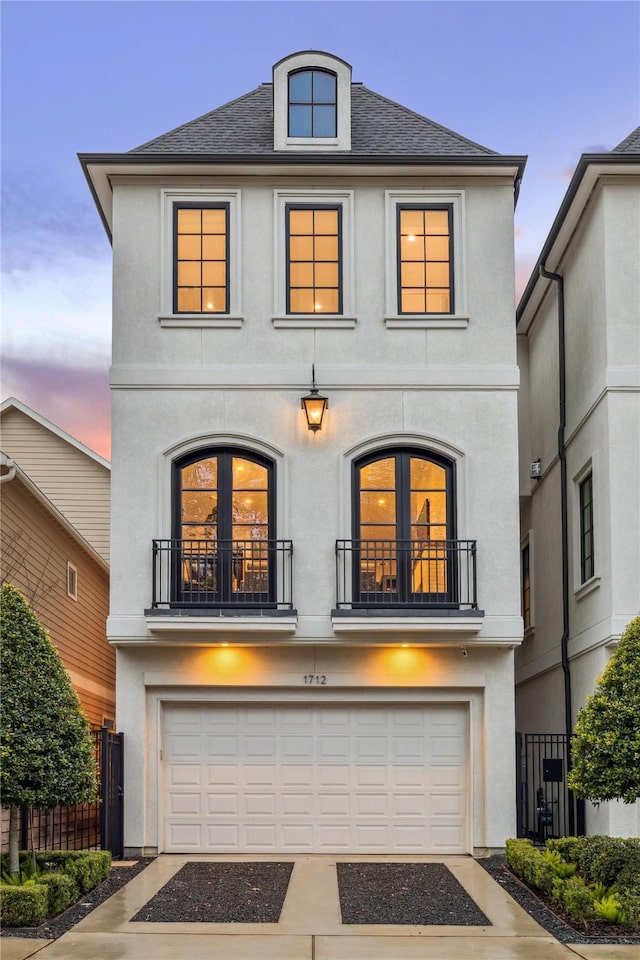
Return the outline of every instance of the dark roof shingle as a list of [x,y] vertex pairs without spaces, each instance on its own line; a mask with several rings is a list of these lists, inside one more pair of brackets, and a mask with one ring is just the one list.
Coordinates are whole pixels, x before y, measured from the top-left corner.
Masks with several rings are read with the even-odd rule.
[[640,126],[639,126],[633,131],[610,152],[614,153],[619,153],[640,154]]
[[[425,156],[486,157],[497,156],[496,152],[480,145],[382,96],[360,84],[353,84],[351,105],[352,125],[351,156]],[[133,149],[132,153],[255,156],[274,156],[272,86],[269,82],[210,112]]]

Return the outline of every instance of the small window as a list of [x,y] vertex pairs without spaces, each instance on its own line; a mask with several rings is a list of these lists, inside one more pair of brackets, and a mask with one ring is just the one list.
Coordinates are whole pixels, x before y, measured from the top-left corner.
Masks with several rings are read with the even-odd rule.
[[522,613],[525,631],[531,626],[531,591],[530,568],[530,548],[528,543],[522,548],[521,555],[521,589]]
[[77,601],[77,597],[78,577],[77,568],[67,561],[67,595],[72,599]]
[[342,314],[342,251],[341,206],[331,206],[327,205],[312,207],[288,204],[286,208],[286,222],[287,244],[286,256],[287,272],[287,298],[286,309],[288,314]]
[[422,206],[412,205],[397,206],[398,314],[445,314],[454,313],[452,205],[436,205]]
[[229,204],[205,204],[180,203],[174,205],[174,313],[203,314],[229,313]]
[[580,535],[580,582],[584,583],[592,578],[595,572],[594,561],[594,534],[593,485],[593,475],[590,471],[579,484]]
[[288,133],[290,137],[313,138],[335,138],[337,134],[337,87],[335,74],[322,70],[302,70],[289,75],[288,120]]

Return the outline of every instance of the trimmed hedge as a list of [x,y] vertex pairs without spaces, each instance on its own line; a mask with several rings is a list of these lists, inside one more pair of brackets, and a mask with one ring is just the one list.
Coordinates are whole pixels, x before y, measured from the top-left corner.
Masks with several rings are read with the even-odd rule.
[[47,917],[48,897],[48,891],[46,885],[30,882],[20,886],[16,886],[0,883],[0,921],[2,925],[8,927],[33,926],[42,922]]
[[[0,913],[0,923],[7,927],[39,925],[46,917],[54,916],[71,906],[83,894],[87,893],[108,877],[111,867],[111,854],[107,851],[40,851],[35,854],[38,876],[19,885],[0,883],[1,902]],[[21,866],[31,859],[31,853],[21,852],[20,857]],[[2,869],[7,870],[8,859],[2,855]]]
[[506,844],[506,859],[513,872],[532,886],[551,896],[572,918],[582,921],[599,917],[611,923],[621,924],[633,930],[640,929],[640,840],[594,836],[561,838],[547,841],[544,850],[534,847],[532,841],[527,839],[509,839]]

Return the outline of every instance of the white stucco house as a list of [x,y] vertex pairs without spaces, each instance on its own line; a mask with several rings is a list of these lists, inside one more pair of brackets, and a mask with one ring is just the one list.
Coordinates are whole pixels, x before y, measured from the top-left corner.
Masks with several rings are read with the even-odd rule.
[[[585,703],[627,623],[640,611],[640,188],[640,127],[609,153],[583,154],[518,308],[518,345],[522,384],[520,395],[521,504],[524,640],[516,655],[518,729],[523,732],[571,732],[578,709]],[[640,835],[640,804],[586,804],[585,827],[588,833]]]
[[[352,81],[350,64],[330,54],[306,50],[276,63],[271,82],[125,154],[81,154],[81,162],[114,249],[113,353],[112,574],[108,637],[117,650],[117,724],[126,741],[125,845],[129,852],[195,852],[476,853],[500,847],[515,830],[514,651],[522,640],[519,573],[516,331],[514,317],[513,213],[525,157],[499,155]],[[301,399],[316,400],[308,422]]]

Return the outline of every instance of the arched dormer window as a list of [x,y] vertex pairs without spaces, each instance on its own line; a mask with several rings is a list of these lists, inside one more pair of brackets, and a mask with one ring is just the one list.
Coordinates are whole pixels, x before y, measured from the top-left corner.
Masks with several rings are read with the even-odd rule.
[[279,61],[273,68],[273,112],[274,150],[288,152],[347,152],[351,150],[351,66],[339,57],[318,50],[308,50],[292,54]]
[[316,138],[335,138],[337,134],[337,78],[335,73],[317,69],[302,69],[289,74],[288,83],[288,136],[293,137]]

